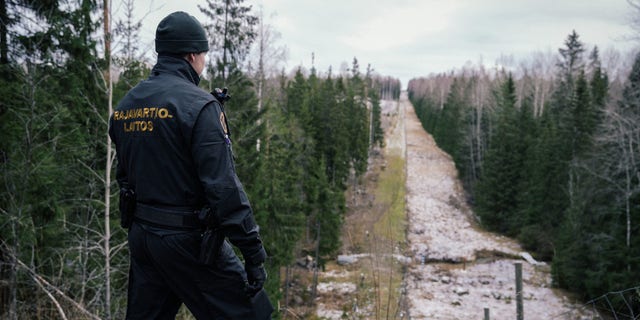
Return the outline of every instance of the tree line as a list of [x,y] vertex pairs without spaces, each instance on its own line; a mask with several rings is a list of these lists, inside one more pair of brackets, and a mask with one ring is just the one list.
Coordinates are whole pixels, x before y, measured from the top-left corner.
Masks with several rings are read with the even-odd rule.
[[[125,232],[112,217],[117,215],[117,187],[112,177],[115,155],[107,135],[108,118],[113,108],[129,89],[148,76],[153,61],[148,61],[140,45],[139,32],[143,23],[133,15],[134,0],[120,1],[124,14],[112,24],[110,1],[82,0],[37,1],[21,0],[1,0],[0,6],[0,148],[0,317],[10,319],[124,318],[129,258]],[[356,57],[347,72],[337,73],[299,67],[287,74],[278,64],[277,35],[252,8],[241,1],[209,0],[200,9],[207,19],[203,22],[211,39],[210,63],[200,84],[205,90],[226,86],[233,97],[225,106],[229,120],[238,172],[252,203],[269,258],[267,265],[269,277],[266,287],[274,302],[280,299],[280,268],[292,264],[300,254],[317,256],[321,264],[340,247],[339,237],[345,209],[345,190],[366,170],[369,150],[384,143],[380,122],[380,98],[399,98],[400,81],[376,74],[371,67],[361,68]]]
[[423,125],[434,137],[440,147],[452,156],[480,223],[490,229],[516,238],[539,259],[551,262],[553,284],[568,289],[584,299],[597,297],[607,293],[637,286],[640,280],[637,270],[640,256],[640,132],[640,55],[636,55],[631,68],[624,67],[621,72],[604,68],[598,47],[587,48],[574,30],[555,55],[539,55],[531,61],[521,64],[521,69],[508,71],[500,67],[494,71],[468,66],[461,71],[410,80],[409,96]]

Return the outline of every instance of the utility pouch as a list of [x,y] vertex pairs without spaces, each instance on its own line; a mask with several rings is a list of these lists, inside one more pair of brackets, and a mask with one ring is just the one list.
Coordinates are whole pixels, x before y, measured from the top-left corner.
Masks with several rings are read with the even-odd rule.
[[136,197],[134,189],[126,188],[120,188],[119,203],[120,216],[121,220],[120,223],[121,227],[128,229],[132,224],[136,207]]
[[225,238],[223,233],[219,227],[219,222],[216,214],[208,207],[200,211],[199,218],[203,223],[206,229],[202,235],[199,259],[200,262],[206,265],[213,265],[220,255],[220,252]]

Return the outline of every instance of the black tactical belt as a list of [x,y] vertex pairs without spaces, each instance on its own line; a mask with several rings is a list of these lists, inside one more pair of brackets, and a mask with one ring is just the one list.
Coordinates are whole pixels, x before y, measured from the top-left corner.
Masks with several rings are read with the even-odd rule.
[[198,218],[198,210],[188,210],[186,207],[185,210],[178,210],[159,208],[137,203],[134,218],[142,223],[150,224],[154,226],[176,228],[185,228],[192,229],[201,228],[202,224]]

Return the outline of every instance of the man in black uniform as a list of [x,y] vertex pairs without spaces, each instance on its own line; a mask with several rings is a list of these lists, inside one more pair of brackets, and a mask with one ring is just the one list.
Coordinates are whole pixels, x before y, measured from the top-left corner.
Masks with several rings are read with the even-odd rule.
[[[267,276],[263,266],[266,256],[248,199],[235,172],[227,123],[221,104],[213,96],[198,87],[199,77],[204,68],[205,55],[209,48],[205,31],[196,19],[184,12],[175,12],[164,18],[156,29],[156,48],[158,60],[147,80],[141,82],[125,96],[110,119],[109,133],[116,146],[118,163],[117,180],[121,188],[120,206],[123,226],[129,228],[128,238],[131,262],[129,277],[127,319],[173,319],[183,302],[197,319],[268,319],[273,309],[262,287]],[[245,262],[243,266],[229,242],[240,249]],[[207,233],[218,241],[212,242],[202,236]]]

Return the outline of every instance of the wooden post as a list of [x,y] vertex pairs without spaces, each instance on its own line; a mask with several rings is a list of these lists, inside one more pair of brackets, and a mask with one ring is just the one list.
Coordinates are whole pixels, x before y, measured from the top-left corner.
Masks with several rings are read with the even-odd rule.
[[484,320],[490,320],[490,309],[488,308],[484,308]]
[[517,316],[517,320],[524,320],[523,311],[523,291],[522,268],[522,263],[515,263],[516,288],[516,298]]

